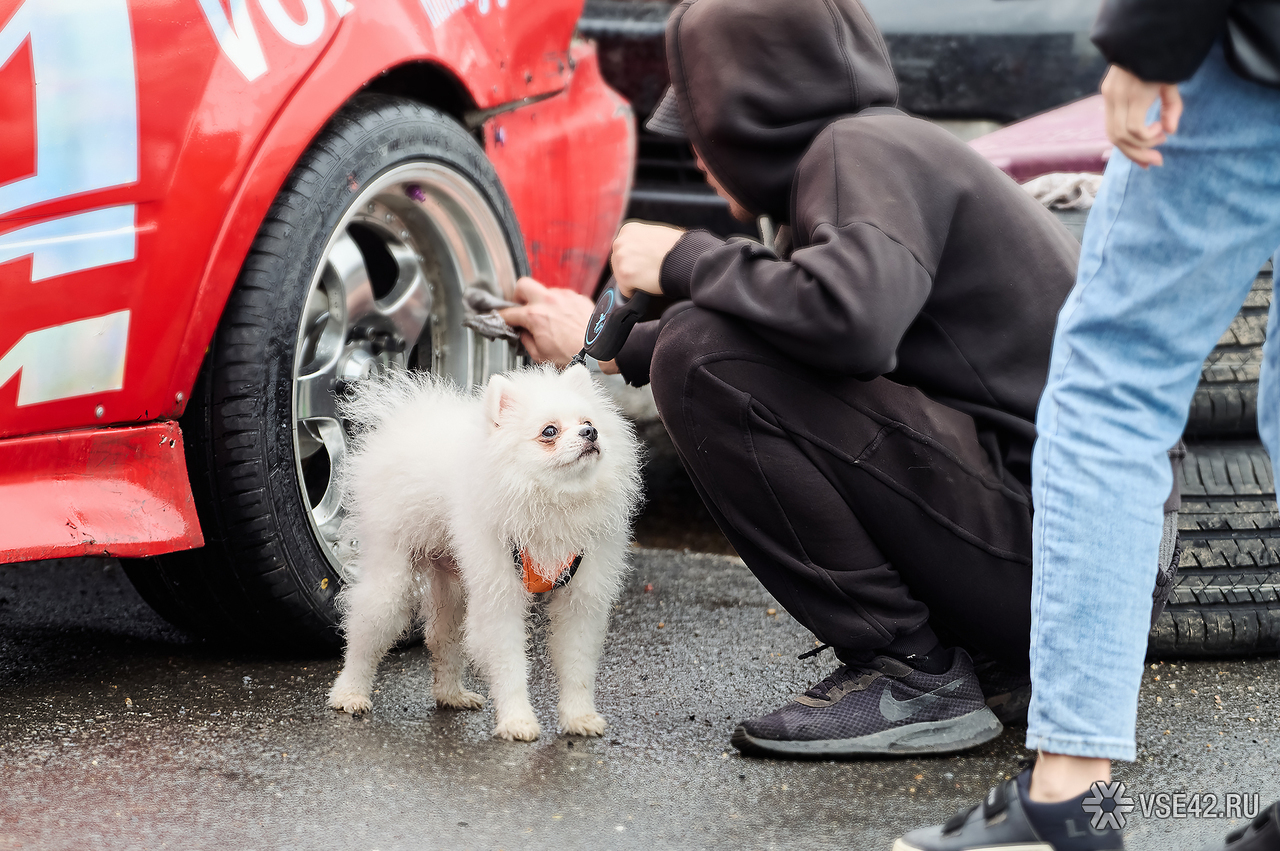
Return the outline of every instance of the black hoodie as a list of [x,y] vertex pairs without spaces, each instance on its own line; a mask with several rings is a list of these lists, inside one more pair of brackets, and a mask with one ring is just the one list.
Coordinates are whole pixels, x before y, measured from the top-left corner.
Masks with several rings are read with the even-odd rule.
[[[1074,282],[1079,245],[1053,215],[1000,171],[944,130],[891,108],[898,92],[883,39],[858,0],[687,0],[675,9],[667,25],[668,62],[684,128],[712,174],[752,214],[766,213],[792,226],[793,251],[783,259],[759,243],[693,231],[682,237],[662,265],[663,293],[736,317],[787,355],[818,370],[869,379],[883,375],[973,416],[994,461],[1027,486],[1036,406],[1045,382],[1056,315]],[[638,325],[616,363],[631,383],[645,383],[660,322]]]

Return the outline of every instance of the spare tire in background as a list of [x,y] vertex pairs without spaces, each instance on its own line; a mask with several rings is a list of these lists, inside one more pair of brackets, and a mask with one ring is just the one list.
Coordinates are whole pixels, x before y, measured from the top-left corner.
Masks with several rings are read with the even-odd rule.
[[1262,347],[1265,340],[1267,320],[1272,296],[1272,268],[1269,262],[1259,274],[1242,308],[1207,360],[1203,368],[1201,381],[1194,395],[1186,431],[1189,437],[1219,437],[1252,436],[1257,434],[1257,385],[1262,359]]
[[1251,654],[1280,651],[1280,523],[1271,464],[1263,447],[1256,441],[1190,444],[1181,479],[1182,497],[1179,524],[1182,547],[1180,569],[1166,607],[1150,633],[1148,653],[1158,657],[1203,657]]

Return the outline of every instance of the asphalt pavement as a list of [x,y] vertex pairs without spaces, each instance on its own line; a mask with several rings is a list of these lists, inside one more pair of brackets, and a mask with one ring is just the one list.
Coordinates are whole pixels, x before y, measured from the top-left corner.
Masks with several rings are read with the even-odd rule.
[[[256,659],[189,638],[161,621],[135,594],[116,562],[82,559],[0,567],[0,681],[8,698],[0,723],[0,849],[338,849],[887,848],[903,829],[941,820],[1017,770],[1023,751],[1021,729],[963,756],[895,761],[793,763],[739,757],[727,742],[735,721],[771,709],[831,669],[831,654],[797,661],[814,640],[762,590],[738,558],[669,550],[639,549],[604,652],[597,703],[610,724],[604,739],[587,740],[554,734],[554,689],[539,642],[533,679],[534,704],[548,734],[532,745],[491,740],[492,711],[436,711],[429,696],[430,659],[421,645],[396,652],[385,663],[372,713],[360,721],[327,709],[324,696],[339,667],[336,659]],[[1271,658],[1148,666],[1138,726],[1139,760],[1118,769],[1131,794],[1179,793],[1245,794],[1244,807],[1280,798],[1280,660]],[[1241,819],[1143,817],[1139,809],[1128,818],[1130,849],[1199,848]]]

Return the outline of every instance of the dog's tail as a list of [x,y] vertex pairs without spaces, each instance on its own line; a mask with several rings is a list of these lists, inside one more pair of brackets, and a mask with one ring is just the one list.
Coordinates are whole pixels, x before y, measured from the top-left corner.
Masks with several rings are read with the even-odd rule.
[[338,415],[348,422],[357,435],[373,430],[410,403],[433,396],[456,398],[461,393],[451,380],[425,372],[395,369],[355,382],[350,382],[339,396]]

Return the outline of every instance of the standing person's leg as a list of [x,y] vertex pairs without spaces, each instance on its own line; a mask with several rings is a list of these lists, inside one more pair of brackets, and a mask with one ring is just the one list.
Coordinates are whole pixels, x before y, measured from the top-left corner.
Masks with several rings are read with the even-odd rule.
[[1033,695],[1027,744],[1044,752],[1105,759],[1133,759],[1137,697],[1149,623],[1148,591],[1157,560],[1163,502],[1171,484],[1164,452],[1180,438],[1203,362],[1239,308],[1258,269],[1280,241],[1280,92],[1243,81],[1230,71],[1217,48],[1183,90],[1184,113],[1180,129],[1163,147],[1165,166],[1144,171],[1116,155],[1087,226],[1077,285],[1060,314],[1048,381],[1038,414],[1039,437],[1033,465],[1036,537],[1032,651]]
[[989,799],[998,803],[974,808],[945,826],[906,835],[896,848],[948,851],[984,846],[1000,831],[1008,841],[1029,839],[1008,833],[1017,822],[1054,850],[1120,848],[1119,831],[1094,832],[1079,803],[1092,781],[1109,779],[1110,759],[1133,759],[1137,697],[1149,625],[1150,587],[1157,566],[1163,504],[1171,483],[1165,452],[1181,436],[1202,363],[1246,296],[1255,272],[1280,239],[1280,93],[1236,78],[1216,48],[1192,81],[1182,87],[1185,110],[1179,131],[1161,148],[1166,165],[1144,172],[1116,153],[1086,228],[1077,285],[1059,315],[1049,376],[1037,419],[1039,437],[1033,462],[1035,555],[1031,653],[1033,692],[1026,745],[1044,752],[1034,771],[995,789]]
[[[1260,375],[1257,407],[1259,436],[1273,462],[1280,457],[1280,300],[1273,295],[1268,317],[1267,333],[1263,348],[1263,362]],[[1275,262],[1280,259],[1280,251],[1273,258],[1273,287],[1275,276]]]
[[[966,653],[944,651],[930,625],[1015,666],[1025,663],[1029,630],[1030,508],[1026,493],[1003,483],[977,439],[972,419],[894,382],[820,376],[790,360],[740,324],[713,312],[692,309],[671,320],[656,345],[652,375],[658,409],[685,464],[714,517],[754,573],[798,621],[835,648],[846,668],[778,713],[743,723],[734,740],[743,750],[820,755],[950,750],[974,744],[999,732],[999,725],[985,708]],[[896,705],[939,688],[944,698]],[[879,702],[888,678],[896,680],[889,704]]]

